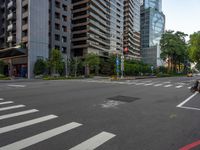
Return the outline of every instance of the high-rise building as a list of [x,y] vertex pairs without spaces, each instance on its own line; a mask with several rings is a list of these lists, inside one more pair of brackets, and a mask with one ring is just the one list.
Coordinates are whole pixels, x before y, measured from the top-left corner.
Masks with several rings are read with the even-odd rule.
[[78,56],[84,56],[89,53],[95,53],[104,58],[111,54],[122,53],[124,48],[127,47],[129,52],[126,56],[139,60],[140,56],[140,0],[41,0],[0,0],[0,59],[4,61],[7,65],[5,71],[9,76],[23,77],[25,76],[29,78],[33,77],[33,71],[35,62],[39,59],[47,59],[51,50],[55,48],[61,50],[65,59],[68,60],[69,57]]
[[122,53],[123,49],[123,9],[124,3],[123,5],[123,0],[110,0],[112,1],[104,0],[72,0],[72,52],[74,56],[83,56],[88,53],[95,53],[101,56],[108,56],[109,53],[118,52]]
[[141,48],[142,60],[146,63],[151,64],[155,66],[159,66],[162,65],[160,57],[160,45],[159,47],[161,37],[164,32],[165,26],[165,16],[162,11],[162,0],[144,0],[143,3],[143,5],[141,7]]
[[68,23],[68,18],[70,21],[70,6],[69,8],[70,1],[62,0],[2,0],[0,3],[0,57],[7,65],[5,69],[6,74],[11,76],[22,77],[26,77],[30,78],[33,77],[33,70],[36,60],[40,58],[45,59],[49,58],[49,51],[54,48],[58,48],[64,53],[70,53],[70,42],[67,40],[70,40],[70,23]]
[[140,50],[140,0],[124,0],[124,50],[127,50],[126,55],[126,56],[136,60],[140,60],[141,59]]

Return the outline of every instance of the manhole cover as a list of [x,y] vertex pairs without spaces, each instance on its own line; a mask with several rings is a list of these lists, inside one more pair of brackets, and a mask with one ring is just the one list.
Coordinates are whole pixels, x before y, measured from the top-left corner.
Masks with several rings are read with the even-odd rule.
[[133,102],[137,100],[139,100],[139,98],[126,96],[119,96],[121,95],[109,98],[107,99],[111,100],[123,102],[129,103]]

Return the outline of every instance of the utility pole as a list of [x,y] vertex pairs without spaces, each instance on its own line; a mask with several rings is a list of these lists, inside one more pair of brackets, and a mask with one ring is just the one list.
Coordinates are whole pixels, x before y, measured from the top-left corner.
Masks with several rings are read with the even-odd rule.
[[69,56],[66,54],[68,53],[64,54],[65,62],[65,67],[66,77],[70,76],[69,75],[69,65],[68,67],[69,60]]
[[76,55],[75,60],[75,77],[77,77],[77,72],[78,64],[78,60],[76,59],[78,59]]

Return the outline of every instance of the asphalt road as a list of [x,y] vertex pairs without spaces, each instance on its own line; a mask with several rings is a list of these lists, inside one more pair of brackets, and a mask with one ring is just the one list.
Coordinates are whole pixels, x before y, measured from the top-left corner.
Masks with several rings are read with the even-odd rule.
[[186,77],[178,77],[174,78],[163,78],[123,81],[110,81],[102,79],[94,80],[95,79],[81,80],[59,81],[16,81],[0,82],[0,150],[16,150],[20,149],[31,150],[90,150],[94,149],[99,150],[190,150],[200,150],[200,128],[200,95],[197,93],[191,93],[188,89],[197,77],[188,78]]

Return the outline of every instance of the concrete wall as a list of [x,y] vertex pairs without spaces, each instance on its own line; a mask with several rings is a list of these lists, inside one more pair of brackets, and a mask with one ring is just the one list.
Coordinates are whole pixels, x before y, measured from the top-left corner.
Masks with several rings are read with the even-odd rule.
[[48,41],[48,36],[49,28],[48,30],[49,10],[49,0],[29,0],[29,25],[28,42],[29,40],[28,49],[28,78],[32,78],[34,75],[33,76],[33,71],[34,65],[38,57],[48,58],[49,54]]

